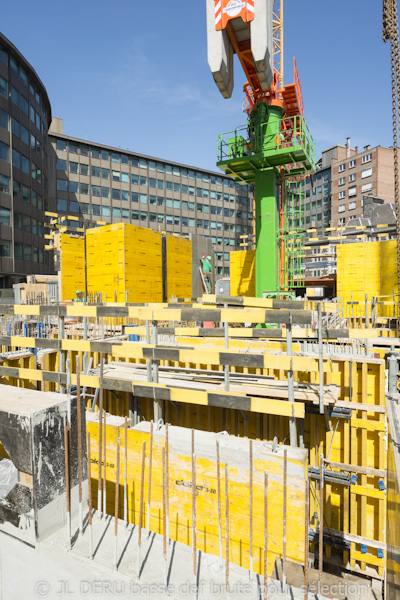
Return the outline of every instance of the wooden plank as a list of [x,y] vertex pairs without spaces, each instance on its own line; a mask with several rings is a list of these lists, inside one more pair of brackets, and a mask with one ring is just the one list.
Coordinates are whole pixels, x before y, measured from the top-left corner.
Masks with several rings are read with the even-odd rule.
[[382,469],[377,469],[370,467],[365,467],[359,466],[328,460],[324,461],[329,464],[333,469],[338,469],[342,471],[352,472],[362,474],[371,477],[378,477],[384,479],[387,475],[386,471]]

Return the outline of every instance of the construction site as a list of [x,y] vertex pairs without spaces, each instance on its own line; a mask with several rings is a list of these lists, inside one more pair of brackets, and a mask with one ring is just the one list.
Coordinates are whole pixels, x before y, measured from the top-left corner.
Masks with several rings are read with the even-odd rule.
[[[398,105],[398,25],[396,2],[384,0],[384,38],[392,49],[396,239],[365,240],[363,228],[306,229],[303,221],[304,181],[316,172],[315,145],[307,125],[296,60],[291,83],[283,82],[283,0],[206,0],[208,64],[218,89],[228,103],[232,93],[234,54],[242,70],[245,98],[244,126],[218,137],[217,167],[236,183],[254,186],[254,235],[243,235],[243,250],[230,252],[230,286],[215,277],[213,240],[201,235],[182,236],[125,223],[91,222],[89,227],[68,227],[76,217],[47,212],[46,248],[54,265],[54,276],[30,275],[25,283],[14,284],[16,302],[0,301],[0,596],[6,600],[26,598],[110,597],[167,599],[284,599],[394,600],[400,598],[400,435],[399,190],[397,153]],[[336,292],[320,299],[304,278],[305,247],[335,243],[337,260]]]

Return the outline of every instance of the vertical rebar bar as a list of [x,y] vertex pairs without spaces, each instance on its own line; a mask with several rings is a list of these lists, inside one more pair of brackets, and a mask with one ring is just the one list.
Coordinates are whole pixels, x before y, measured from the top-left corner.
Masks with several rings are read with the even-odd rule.
[[308,598],[309,576],[309,520],[310,491],[310,484],[308,478],[305,483],[305,550],[304,581],[304,596],[305,600],[309,599]]
[[268,596],[268,473],[266,470],[264,473],[264,600],[267,600]]
[[89,539],[89,558],[93,560],[93,540],[92,517],[92,494],[91,471],[91,457],[90,438],[90,434],[88,431],[87,436],[87,466],[88,488],[88,517]]
[[128,510],[127,491],[127,476],[128,454],[128,420],[125,415],[124,432],[124,524],[126,528],[128,524],[128,518],[127,514]]
[[196,456],[194,452],[192,452],[192,537],[193,559],[193,574],[196,578],[197,572],[197,537],[196,535],[197,531],[196,498],[196,487],[197,489],[196,480]]
[[249,482],[250,492],[249,521],[249,576],[251,580],[253,572],[253,443],[250,439],[249,446]]
[[168,423],[166,423],[165,430],[165,449],[166,471],[166,516],[167,536],[168,546],[170,542],[169,527],[169,438],[168,434],[169,432],[168,427]]
[[324,405],[323,382],[323,349],[322,326],[322,307],[321,302],[318,302],[318,336],[319,358],[319,397],[320,403],[319,401],[320,414],[324,414]]
[[286,590],[287,580],[287,566],[286,562],[287,546],[286,548],[287,540],[287,449],[284,449],[283,472],[283,554],[283,586]]
[[104,517],[106,518],[107,513],[106,500],[106,480],[107,482],[106,475],[106,412],[104,409],[103,414],[103,450],[104,454],[103,477],[103,509]]
[[324,508],[324,455],[322,452],[320,455],[320,514],[319,521],[320,519],[319,528],[319,587],[322,583],[323,561],[323,534],[324,526],[323,528]]
[[[287,373],[288,381],[288,392],[289,402],[291,402],[294,409],[294,404],[295,400],[294,395],[294,384],[293,361],[292,331],[292,314],[293,313],[289,312],[289,322],[286,327],[287,355],[290,356],[290,368]],[[293,448],[297,446],[297,428],[296,419],[293,415],[289,419],[290,444]]]
[[[230,374],[229,369],[229,365],[224,365],[224,383],[225,391],[229,391],[230,382],[229,379]],[[224,330],[225,348],[228,349],[229,347],[229,335],[228,322],[224,322]],[[227,308],[227,303],[225,303],[223,308]]]
[[102,515],[102,433],[103,411],[103,355],[104,354],[100,353],[99,385],[99,421],[98,436],[99,456],[98,473],[97,496],[97,507],[99,514],[100,519]]
[[137,563],[137,572],[138,578],[140,575],[140,566],[141,568],[140,557],[141,541],[143,522],[144,493],[145,462],[146,456],[146,441],[143,441],[142,449],[141,468],[140,491],[139,515],[138,532],[138,541],[137,552],[138,556]]
[[148,486],[148,491],[147,514],[147,528],[148,536],[150,533],[150,524],[151,502],[151,489],[152,467],[152,463],[153,441],[153,421],[151,421],[150,430],[150,438],[149,459],[149,463]]
[[229,595],[229,573],[230,551],[230,543],[229,520],[229,481],[228,462],[225,465],[225,526],[226,548],[225,566],[226,584],[226,594]]
[[118,527],[119,505],[119,491],[120,469],[120,437],[118,432],[117,445],[117,460],[116,471],[115,494],[115,517],[114,540],[114,568],[117,569],[118,567]]
[[67,424],[64,428],[64,436],[65,458],[65,470],[66,492],[66,500],[67,522],[67,536],[68,548],[72,547],[71,546],[71,509],[70,486],[70,429],[67,421]]
[[162,449],[162,476],[163,498],[163,512],[162,510],[163,518],[163,549],[164,567],[165,581],[165,585],[167,585],[168,578],[167,551],[167,543],[166,520],[166,468],[165,449],[165,445]]
[[222,565],[223,558],[222,539],[222,519],[221,496],[221,489],[220,466],[220,452],[218,435],[217,433],[216,444],[217,468],[217,483],[218,505],[218,517],[219,539],[219,554]]
[[76,376],[77,380],[76,397],[77,423],[78,468],[78,485],[79,503],[78,507],[79,513],[79,531],[82,535],[83,531],[83,518],[82,495],[82,430],[81,407],[80,378],[80,359],[78,354],[76,357]]

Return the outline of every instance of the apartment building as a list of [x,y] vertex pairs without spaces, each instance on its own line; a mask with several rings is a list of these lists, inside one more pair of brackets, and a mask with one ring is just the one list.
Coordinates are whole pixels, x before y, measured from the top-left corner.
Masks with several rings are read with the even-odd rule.
[[366,145],[362,152],[348,148],[345,157],[340,157],[332,163],[332,199],[331,226],[345,225],[351,219],[362,217],[363,211],[364,197],[371,196],[381,198],[387,203],[394,202],[394,180],[393,149],[379,146],[372,148]]

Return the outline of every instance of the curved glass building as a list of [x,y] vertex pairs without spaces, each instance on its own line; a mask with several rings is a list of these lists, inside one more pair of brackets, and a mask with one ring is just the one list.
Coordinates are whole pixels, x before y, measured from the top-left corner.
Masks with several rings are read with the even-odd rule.
[[52,272],[48,254],[44,250],[45,241],[43,233],[44,221],[44,212],[47,208],[47,183],[48,179],[47,134],[51,120],[51,108],[46,89],[34,69],[7,38],[0,34],[0,287],[11,287],[13,283],[23,280],[25,274],[44,274]]

